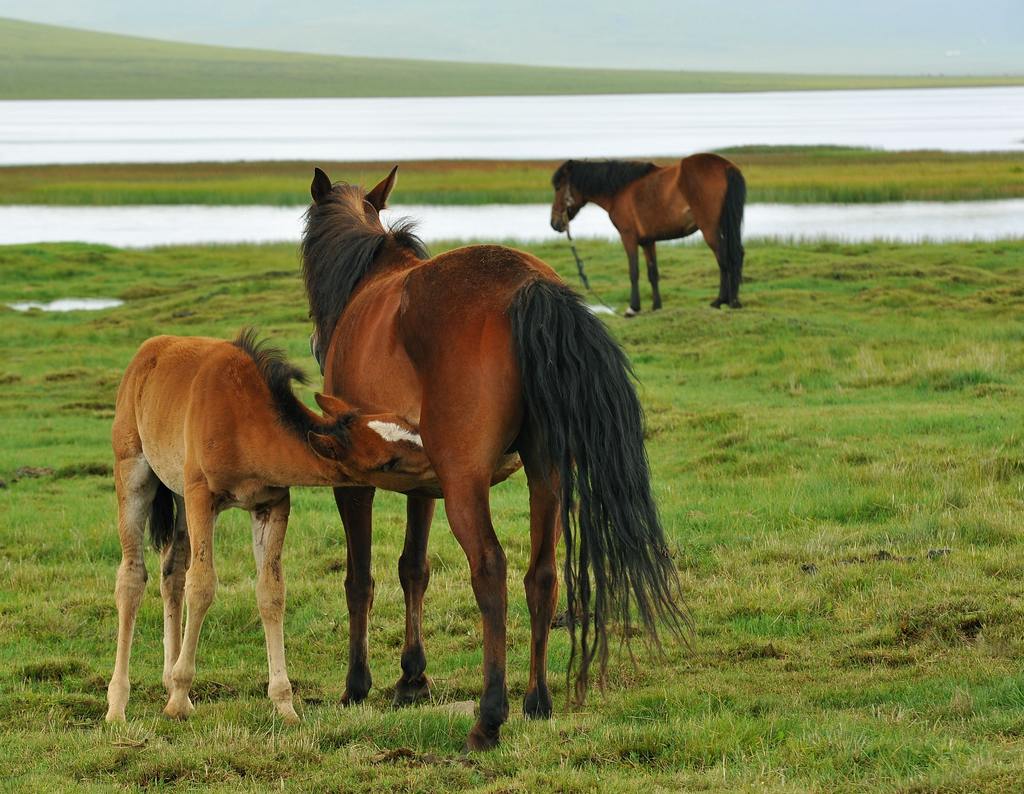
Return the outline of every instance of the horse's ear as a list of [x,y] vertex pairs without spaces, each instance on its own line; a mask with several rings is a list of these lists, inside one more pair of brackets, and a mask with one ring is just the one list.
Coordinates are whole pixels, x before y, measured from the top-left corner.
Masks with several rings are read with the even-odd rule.
[[366,195],[365,200],[379,212],[387,207],[387,200],[396,182],[398,165],[395,165],[387,177],[377,185]]
[[338,398],[321,393],[315,393],[315,401],[324,413],[334,418],[353,413],[353,408],[346,402]]
[[307,440],[314,452],[319,456],[327,460],[334,461],[342,461],[346,459],[348,455],[348,451],[339,441],[334,435],[317,433],[310,430],[307,434]]
[[318,167],[314,167],[314,175],[310,189],[312,198],[315,202],[319,203],[330,194],[333,187],[330,179],[325,172]]

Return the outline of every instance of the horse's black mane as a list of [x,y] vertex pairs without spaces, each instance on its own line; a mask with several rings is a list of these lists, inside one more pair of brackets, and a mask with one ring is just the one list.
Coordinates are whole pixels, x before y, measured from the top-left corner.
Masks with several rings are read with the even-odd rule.
[[413,232],[416,223],[409,219],[399,219],[388,229],[368,222],[354,202],[344,196],[346,191],[362,191],[358,187],[338,182],[332,191],[320,201],[312,204],[305,214],[305,226],[301,248],[305,284],[312,317],[316,326],[320,346],[325,350],[330,341],[336,323],[357,284],[365,275],[384,246],[391,242],[411,251],[419,258],[429,258],[425,245]]
[[587,160],[567,160],[552,174],[552,186],[558,188],[567,176],[571,186],[585,196],[603,196],[612,195],[630,183],[648,174],[657,168],[656,164],[649,162],[614,160],[591,161]]
[[313,418],[292,389],[292,381],[305,385],[309,382],[304,372],[287,360],[284,351],[258,339],[256,328],[245,328],[232,343],[250,357],[269,389],[275,410],[282,425],[305,440],[308,431],[329,432],[347,443],[349,425],[354,415],[350,414],[338,418],[333,427],[327,428],[314,422]]

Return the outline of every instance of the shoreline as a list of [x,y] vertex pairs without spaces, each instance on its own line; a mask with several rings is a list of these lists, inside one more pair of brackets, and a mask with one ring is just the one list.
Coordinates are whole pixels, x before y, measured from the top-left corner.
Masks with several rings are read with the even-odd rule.
[[[880,203],[898,201],[973,201],[1024,197],[1024,152],[992,152],[890,151],[830,146],[754,146],[717,150],[745,171],[751,203]],[[305,206],[313,161],[218,162],[0,166],[0,204],[95,206],[187,204]],[[544,203],[551,200],[550,176],[560,162],[556,160],[418,160],[401,162],[396,197],[403,204],[463,205]],[[335,178],[357,183],[375,182],[394,162],[316,162]],[[675,158],[655,157],[654,162],[666,164]]]

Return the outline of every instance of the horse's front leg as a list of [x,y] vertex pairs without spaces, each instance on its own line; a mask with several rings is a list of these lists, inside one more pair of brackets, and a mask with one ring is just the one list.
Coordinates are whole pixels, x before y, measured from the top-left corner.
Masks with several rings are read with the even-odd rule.
[[373,600],[375,583],[371,573],[372,507],[375,491],[373,487],[334,488],[335,500],[345,529],[347,548],[347,565],[345,586],[349,615],[349,666],[346,681],[346,688],[341,700],[343,705],[355,704],[365,699],[372,685],[372,678],[368,663],[368,622]]
[[435,506],[435,498],[410,496],[407,503],[407,524],[405,544],[398,566],[401,584],[404,592],[406,609],[405,640],[401,660],[402,675],[396,685],[393,706],[405,706],[429,698],[431,682],[426,675],[426,659],[422,634],[423,599],[431,576],[427,548],[429,533]]
[[195,676],[196,651],[203,622],[215,595],[217,581],[213,558],[213,535],[217,512],[213,495],[200,478],[186,487],[185,509],[189,538],[191,560],[185,576],[185,593],[187,612],[184,636],[180,652],[171,672],[169,698],[163,712],[166,716],[180,719],[188,717],[193,710],[189,692]]
[[656,257],[655,243],[651,242],[643,244],[643,249],[646,262],[648,279],[652,289],[652,310],[658,310],[662,307],[662,303],[659,288],[659,274]]
[[624,316],[631,317],[637,315],[641,311],[639,287],[639,277],[638,244],[635,236],[628,234],[623,234],[621,239],[628,259],[631,289],[629,306]]
[[264,629],[269,669],[268,695],[285,723],[294,724],[299,722],[293,703],[293,691],[287,674],[283,634],[283,621],[285,605],[285,585],[281,558],[290,509],[290,500],[287,493],[280,501],[270,507],[252,512],[253,548],[257,571],[256,595],[258,607]]

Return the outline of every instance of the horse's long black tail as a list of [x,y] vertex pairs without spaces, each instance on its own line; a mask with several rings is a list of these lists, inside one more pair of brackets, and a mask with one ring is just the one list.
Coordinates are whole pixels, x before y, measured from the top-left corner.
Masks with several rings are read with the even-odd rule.
[[150,509],[149,528],[150,539],[153,545],[158,551],[163,549],[172,541],[175,529],[175,509],[173,493],[160,481]]
[[560,479],[565,552],[564,574],[572,647],[568,675],[575,673],[576,701],[586,696],[591,663],[597,658],[602,679],[608,656],[607,624],[612,620],[621,621],[628,643],[631,622],[638,618],[651,642],[658,647],[658,623],[681,637],[690,624],[679,599],[679,583],[652,495],[645,447],[643,413],[631,379],[632,369],[622,349],[577,295],[564,285],[538,279],[523,286],[516,294],[509,310],[524,395],[526,422],[538,434]]
[[728,297],[731,302],[738,299],[739,286],[742,280],[742,273],[744,254],[741,233],[746,197],[746,185],[744,177],[737,167],[730,165],[726,170],[727,187],[718,226],[719,244],[719,255],[726,271],[732,279],[732,290]]

